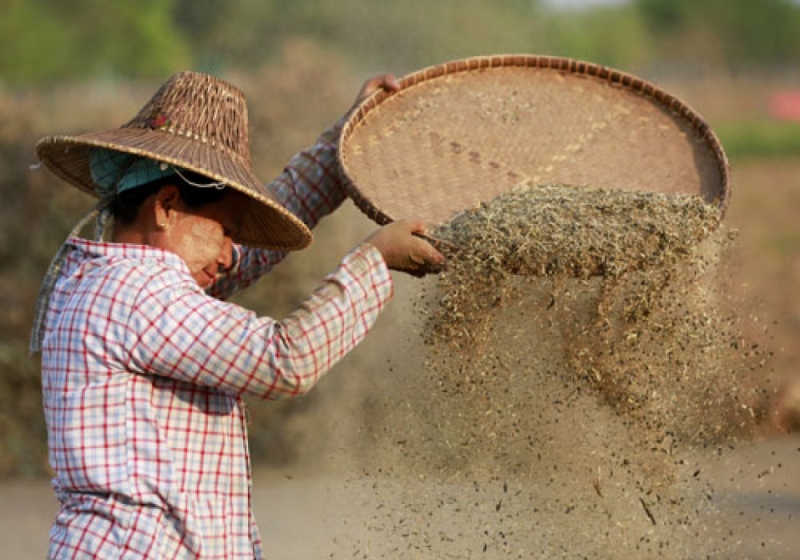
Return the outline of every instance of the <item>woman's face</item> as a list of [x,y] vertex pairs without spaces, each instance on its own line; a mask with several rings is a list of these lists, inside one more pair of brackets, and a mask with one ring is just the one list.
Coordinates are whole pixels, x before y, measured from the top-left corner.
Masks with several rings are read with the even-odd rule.
[[193,277],[203,289],[209,288],[215,281],[218,274],[232,265],[232,240],[238,233],[247,205],[247,197],[232,189],[227,189],[227,193],[219,201],[208,204],[197,210],[190,209],[179,198],[166,212],[166,222],[160,222],[163,235],[159,236],[159,247],[177,253],[186,263]]

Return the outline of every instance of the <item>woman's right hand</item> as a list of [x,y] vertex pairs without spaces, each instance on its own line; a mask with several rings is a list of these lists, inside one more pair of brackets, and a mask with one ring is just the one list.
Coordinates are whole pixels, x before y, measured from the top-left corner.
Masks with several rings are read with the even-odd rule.
[[439,271],[444,263],[445,257],[432,245],[420,236],[425,235],[425,224],[420,221],[397,221],[384,226],[369,236],[366,240],[380,251],[389,269],[405,272],[417,276]]

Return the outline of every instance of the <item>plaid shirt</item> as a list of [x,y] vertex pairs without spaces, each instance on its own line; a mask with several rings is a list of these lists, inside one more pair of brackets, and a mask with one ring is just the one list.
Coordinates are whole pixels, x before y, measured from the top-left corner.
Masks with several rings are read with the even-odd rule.
[[[205,558],[223,559],[263,557],[261,543],[251,510],[251,482],[245,419],[241,396],[246,393],[270,399],[304,394],[314,386],[322,374],[361,341],[392,294],[392,280],[379,252],[368,244],[355,248],[297,311],[282,321],[261,317],[223,299],[259,278],[283,257],[281,253],[235,247],[235,267],[207,294],[200,289],[182,260],[173,253],[146,246],[106,243],[70,238],[70,252],[51,297],[42,349],[43,388],[54,489],[61,505],[50,535],[50,558]],[[338,206],[344,197],[335,168],[334,127],[311,149],[296,156],[279,179],[270,185],[272,193],[311,226]]]

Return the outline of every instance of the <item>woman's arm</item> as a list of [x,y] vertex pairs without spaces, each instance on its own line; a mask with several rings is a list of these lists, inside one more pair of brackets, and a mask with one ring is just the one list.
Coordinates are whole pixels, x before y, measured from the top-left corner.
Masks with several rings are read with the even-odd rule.
[[[395,91],[400,88],[391,73],[368,79],[362,86],[351,109],[332,126],[323,132],[312,147],[295,155],[278,178],[266,187],[274,197],[290,211],[300,218],[310,229],[316,226],[320,220],[337,209],[347,196],[338,167],[337,145],[341,129],[348,115],[365,99],[379,90]],[[223,276],[210,290],[208,294],[221,299],[226,299],[236,292],[251,284],[284,258],[285,253],[238,246],[234,250],[235,264],[227,275]]]
[[393,293],[392,278],[381,254],[372,244],[366,243],[349,252],[341,264],[297,310],[281,321],[257,316],[249,310],[209,297],[186,282],[175,284],[150,280],[143,288],[129,323],[129,333],[133,340],[129,367],[136,373],[169,377],[190,383],[212,387],[234,394],[249,394],[271,399],[307,393],[327,371],[364,338]]

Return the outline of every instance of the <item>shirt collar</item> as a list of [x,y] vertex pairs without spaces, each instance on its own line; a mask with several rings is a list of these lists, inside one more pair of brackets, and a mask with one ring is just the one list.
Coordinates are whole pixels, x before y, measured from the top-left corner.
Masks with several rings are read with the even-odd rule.
[[70,247],[91,257],[99,257],[129,259],[139,260],[144,259],[153,259],[171,267],[187,268],[182,258],[175,253],[167,250],[147,245],[98,241],[90,240],[78,237],[69,237],[67,243]]

